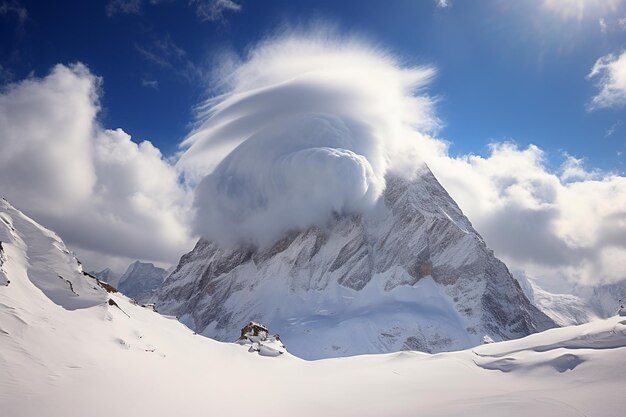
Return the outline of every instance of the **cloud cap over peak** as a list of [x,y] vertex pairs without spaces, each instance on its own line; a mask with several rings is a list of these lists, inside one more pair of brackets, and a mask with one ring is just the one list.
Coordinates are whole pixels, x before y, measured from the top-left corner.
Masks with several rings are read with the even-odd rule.
[[226,244],[245,242],[255,244],[270,243],[286,231],[322,223],[335,213],[362,212],[372,205],[384,190],[386,171],[404,171],[415,155],[413,143],[419,136],[418,131],[435,130],[439,122],[433,114],[433,99],[417,94],[436,73],[431,67],[404,67],[389,54],[353,39],[341,39],[324,32],[307,36],[286,35],[268,40],[252,48],[247,58],[219,81],[225,86],[225,93],[209,100],[201,107],[199,127],[182,143],[186,149],[178,163],[190,182],[199,184],[196,190],[196,231],[208,238]]

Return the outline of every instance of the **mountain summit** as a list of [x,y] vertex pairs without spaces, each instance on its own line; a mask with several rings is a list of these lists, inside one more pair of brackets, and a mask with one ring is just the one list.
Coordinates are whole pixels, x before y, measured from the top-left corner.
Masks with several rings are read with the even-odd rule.
[[269,247],[261,249],[245,247],[224,248],[202,238],[193,250],[182,257],[178,265],[159,290],[157,296],[158,311],[178,316],[182,322],[204,335],[224,341],[236,341],[241,326],[250,321],[266,323],[278,332],[294,354],[308,359],[405,350],[436,352],[460,349],[480,344],[487,338],[498,341],[517,338],[552,327],[555,323],[530,303],[504,264],[499,261],[428,168],[424,166],[411,180],[388,174],[384,194],[372,211],[365,214],[339,215],[329,224],[289,233]]

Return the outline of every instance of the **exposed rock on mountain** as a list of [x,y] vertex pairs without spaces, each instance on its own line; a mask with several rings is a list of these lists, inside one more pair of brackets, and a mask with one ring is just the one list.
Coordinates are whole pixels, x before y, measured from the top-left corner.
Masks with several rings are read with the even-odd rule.
[[277,335],[270,336],[268,328],[258,323],[250,322],[241,331],[241,335],[237,341],[238,344],[249,347],[248,352],[258,352],[259,355],[264,356],[277,356],[286,352],[286,348],[282,343],[279,336]]

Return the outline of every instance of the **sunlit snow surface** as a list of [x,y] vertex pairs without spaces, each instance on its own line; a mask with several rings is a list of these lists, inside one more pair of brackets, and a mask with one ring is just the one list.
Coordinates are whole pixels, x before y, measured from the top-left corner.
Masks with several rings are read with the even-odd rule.
[[[249,352],[246,346],[219,342],[197,335],[176,321],[134,304],[120,294],[108,294],[90,278],[83,275],[71,254],[67,253],[54,235],[39,226],[22,235],[16,225],[29,221],[3,202],[0,230],[3,252],[2,270],[10,282],[0,287],[0,415],[13,417],[38,416],[190,416],[215,415],[296,416],[567,416],[622,416],[626,407],[626,317],[620,316],[579,326],[551,330],[514,341],[495,343],[463,351],[432,355],[413,352],[308,361],[286,354],[270,358]],[[76,293],[62,289],[66,282],[52,275],[60,267],[72,283]],[[30,257],[30,248],[36,248],[40,256]],[[48,286],[39,282],[44,276],[52,282]],[[57,250],[44,250],[44,241]],[[109,306],[108,296],[118,305]]]

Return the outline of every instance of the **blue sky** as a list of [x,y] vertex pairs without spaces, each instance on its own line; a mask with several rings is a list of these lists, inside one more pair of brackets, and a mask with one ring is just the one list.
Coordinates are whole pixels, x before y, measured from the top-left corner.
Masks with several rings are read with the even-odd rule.
[[56,63],[82,62],[104,80],[100,123],[109,128],[122,127],[136,140],[150,139],[166,156],[175,152],[181,139],[189,132],[195,105],[212,92],[211,71],[224,56],[242,55],[258,40],[286,26],[308,25],[315,20],[335,25],[340,32],[355,34],[388,49],[411,64],[433,64],[438,70],[437,78],[428,91],[439,98],[437,113],[445,125],[438,135],[453,143],[451,154],[486,153],[489,142],[511,140],[523,147],[533,142],[544,149],[556,168],[563,151],[584,160],[587,167],[623,173],[626,121],[623,107],[617,106],[589,111],[587,104],[598,91],[595,81],[586,78],[597,59],[610,53],[619,54],[625,46],[626,32],[618,22],[626,13],[623,2],[615,2],[615,7],[598,7],[595,0],[588,0],[582,14],[572,12],[586,0],[564,0],[562,9],[548,7],[540,0],[524,2],[451,0],[445,8],[433,0],[413,1],[238,1],[239,10],[227,10],[211,19],[198,14],[198,7],[212,2],[160,1],[68,1],[62,2],[2,0],[0,11],[0,61],[3,83],[20,80],[32,74],[43,77]]

